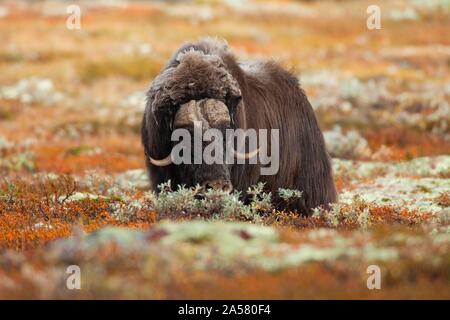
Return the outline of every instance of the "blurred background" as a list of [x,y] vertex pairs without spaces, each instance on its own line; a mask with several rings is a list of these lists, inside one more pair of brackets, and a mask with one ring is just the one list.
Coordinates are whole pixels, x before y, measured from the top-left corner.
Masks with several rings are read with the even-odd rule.
[[[375,297],[448,297],[450,223],[450,0],[405,0],[265,1],[259,0],[193,1],[36,1],[12,0],[0,3],[0,297],[74,297],[63,286],[66,266],[76,257],[85,262],[85,288],[80,297],[224,298]],[[340,200],[331,212],[317,212],[316,218],[305,218],[295,214],[274,212],[270,215],[218,217],[223,220],[252,222],[236,233],[232,224],[222,228],[210,223],[211,209],[204,223],[176,224],[143,237],[133,231],[114,230],[92,235],[86,247],[79,244],[80,235],[111,225],[144,230],[166,216],[158,215],[155,197],[150,201],[139,132],[147,88],[175,50],[185,42],[197,40],[206,36],[224,38],[241,61],[252,59],[273,59],[297,75],[318,117],[333,163]],[[386,261],[390,269],[382,280],[392,289],[371,297],[365,286],[367,262],[374,260]],[[127,246],[141,243],[132,259],[118,253],[116,247],[84,252],[113,236]],[[380,9],[381,28],[370,30],[367,25],[370,4]],[[220,265],[220,275],[192,271],[199,255],[213,269]],[[185,212],[186,196],[174,197],[175,219]],[[66,255],[42,249],[50,240],[72,237],[58,241]],[[80,7],[80,28],[73,28],[72,12],[67,12],[69,4]],[[282,246],[282,258],[265,257],[266,247]],[[255,240],[250,256],[241,257],[253,236]],[[353,252],[360,252],[343,264],[338,258]],[[228,281],[234,270],[246,273],[233,281]],[[16,252],[37,249],[27,259]],[[365,232],[373,226],[392,228],[384,231]],[[176,234],[160,247],[159,238]],[[273,274],[274,266],[287,271]],[[224,258],[218,255],[216,249],[227,253]],[[253,271],[254,263],[260,263],[258,271]],[[42,271],[37,277],[33,267]],[[305,251],[297,251],[306,242]],[[319,251],[329,245],[329,251]]]

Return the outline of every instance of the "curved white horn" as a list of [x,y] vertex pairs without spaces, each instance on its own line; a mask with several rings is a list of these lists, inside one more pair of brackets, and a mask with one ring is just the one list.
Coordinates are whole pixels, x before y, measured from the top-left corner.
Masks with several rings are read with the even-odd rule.
[[[236,159],[241,159],[243,160],[250,159],[259,154],[260,148],[258,148],[255,150],[248,153],[241,153],[231,148],[231,151]],[[245,132],[247,129],[247,123],[245,109],[245,104],[241,104],[241,111],[243,123],[242,124],[242,128]],[[242,141],[238,143],[241,145]]]
[[150,162],[154,165],[159,167],[164,166],[170,165],[172,162],[172,158],[170,153],[166,158],[159,160],[154,159],[149,156],[148,159],[149,157]]
[[243,160],[250,159],[256,156],[259,152],[259,148],[256,149],[256,150],[246,153],[242,153],[238,152],[232,148],[231,149],[231,150],[235,158]]

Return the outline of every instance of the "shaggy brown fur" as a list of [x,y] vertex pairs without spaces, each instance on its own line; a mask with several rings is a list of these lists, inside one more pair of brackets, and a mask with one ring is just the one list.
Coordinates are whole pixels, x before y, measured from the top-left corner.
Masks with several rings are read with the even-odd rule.
[[[303,190],[303,197],[288,207],[310,215],[312,207],[325,206],[336,201],[336,192],[333,180],[331,163],[325,147],[324,140],[312,108],[296,77],[271,61],[242,64],[238,62],[225,44],[208,39],[182,46],[169,61],[165,69],[153,82],[148,92],[148,100],[142,124],[142,141],[146,154],[158,159],[164,158],[171,152],[172,144],[170,140],[173,117],[180,105],[194,99],[210,98],[220,100],[228,106],[235,128],[280,129],[280,164],[278,173],[271,176],[261,176],[259,165],[232,165],[229,169],[229,176],[235,189],[245,192],[248,187],[259,182],[265,182],[267,190],[275,192],[279,187]],[[173,164],[166,167],[154,167],[147,159],[147,166],[151,182],[154,189],[157,185],[170,179],[173,184],[190,184],[189,179],[179,167]],[[280,209],[287,204],[279,203]],[[202,167],[202,172],[209,169]]]

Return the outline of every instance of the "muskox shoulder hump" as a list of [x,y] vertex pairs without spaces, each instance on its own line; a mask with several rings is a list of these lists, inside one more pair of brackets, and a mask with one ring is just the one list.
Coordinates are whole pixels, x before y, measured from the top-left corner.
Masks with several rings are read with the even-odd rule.
[[267,85],[280,84],[286,84],[293,88],[299,87],[300,84],[298,79],[293,72],[288,71],[272,60],[254,60],[252,61],[239,62],[239,66],[246,75],[264,83]]
[[191,51],[195,51],[200,52],[207,55],[216,55],[221,56],[229,52],[229,48],[227,42],[224,40],[220,40],[216,38],[204,38],[194,43],[190,42],[186,43],[179,48],[173,55],[170,59],[166,67],[166,68],[175,67],[179,64],[179,57],[184,53]]
[[271,76],[271,80],[272,82],[279,83],[285,81],[291,86],[295,87],[299,86],[299,81],[297,77],[294,73],[294,72],[286,70],[273,60],[269,60],[265,65],[265,67],[267,71]]
[[254,60],[256,61],[244,61],[239,63],[239,65],[244,72],[248,75],[253,75],[255,76],[262,75],[266,72],[265,65],[266,61],[260,61]]

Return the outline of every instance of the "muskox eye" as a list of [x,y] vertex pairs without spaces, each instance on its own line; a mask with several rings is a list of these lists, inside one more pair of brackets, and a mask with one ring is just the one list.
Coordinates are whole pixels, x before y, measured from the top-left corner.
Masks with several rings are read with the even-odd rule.
[[230,111],[230,113],[234,113],[237,107],[242,99],[242,97],[240,96],[231,96],[227,101],[227,105]]

